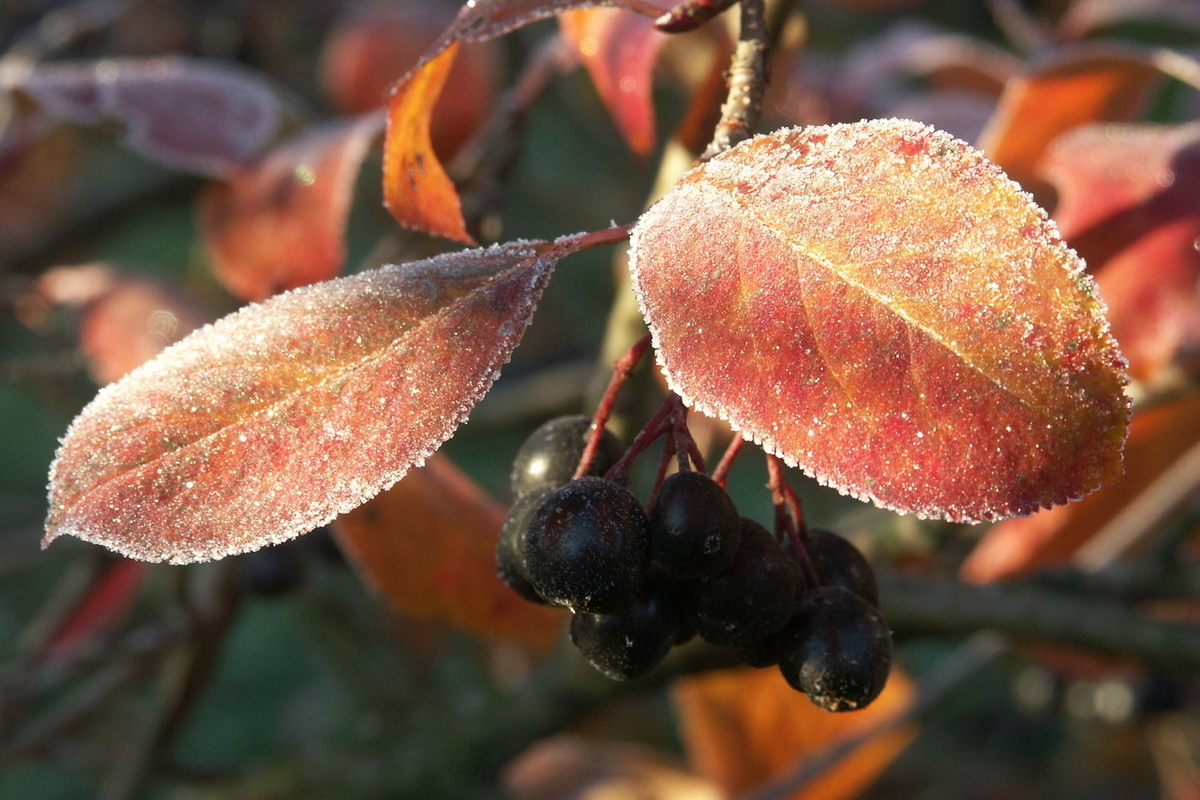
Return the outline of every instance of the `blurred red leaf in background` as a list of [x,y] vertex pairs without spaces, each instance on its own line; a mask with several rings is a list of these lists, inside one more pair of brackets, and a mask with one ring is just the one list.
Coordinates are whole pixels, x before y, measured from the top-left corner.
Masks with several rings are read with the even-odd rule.
[[45,241],[64,211],[69,207],[74,179],[84,160],[78,134],[67,126],[58,125],[39,114],[11,120],[0,142],[0,254],[9,257],[22,254]]
[[[356,7],[339,19],[326,41],[320,61],[322,90],[335,109],[344,114],[358,115],[387,104],[390,90],[403,75],[413,68],[454,17],[455,5],[437,0],[410,0],[401,5],[377,3]],[[451,158],[491,112],[497,94],[502,70],[499,51],[494,42],[468,42],[461,47],[433,109],[430,135],[434,151],[443,161]]]
[[[776,669],[744,669],[713,672],[680,680],[674,686],[672,698],[680,718],[682,733],[692,766],[734,796],[768,780],[795,770],[800,760],[892,718],[906,707],[916,692],[910,679],[898,668],[894,668],[883,692],[867,709],[832,714],[815,706],[805,695],[791,688]],[[795,800],[848,800],[856,796],[912,739],[917,731],[910,725],[871,738],[791,798]]]
[[273,149],[254,167],[236,170],[227,181],[210,185],[201,196],[199,207],[200,228],[218,280],[232,293],[245,300],[261,300],[282,291],[332,278],[342,270],[345,254],[344,234],[357,174],[372,143],[383,130],[383,114],[370,114],[313,126]]
[[1142,113],[1161,74],[1141,52],[1133,49],[1097,45],[1070,49],[1008,82],[994,115],[982,135],[979,147],[1010,176],[1031,191],[1039,189],[1036,165],[1052,141],[1073,127],[1092,122],[1135,120]]
[[1112,329],[1129,362],[1130,374],[1151,381],[1172,359],[1188,331],[1189,319],[1196,313],[1200,255],[1200,123],[1176,126],[1086,125],[1070,131],[1055,141],[1039,167],[1041,174],[1057,188],[1060,198],[1054,216],[1066,241],[1086,259],[1100,287]]
[[601,99],[605,104],[630,148],[639,155],[647,156],[653,148],[656,138],[655,111],[653,101],[653,67],[659,51],[667,36],[654,28],[653,20],[620,8],[590,8],[565,12],[559,16],[559,24],[565,36],[578,51]]
[[98,383],[105,384],[116,381],[209,320],[209,315],[195,302],[149,279],[121,278],[110,289],[85,307],[80,324],[80,349],[88,361],[91,374]]

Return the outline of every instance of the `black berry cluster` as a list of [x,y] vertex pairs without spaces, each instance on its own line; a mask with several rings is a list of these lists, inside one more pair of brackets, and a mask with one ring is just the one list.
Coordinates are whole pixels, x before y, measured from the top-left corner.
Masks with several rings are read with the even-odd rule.
[[496,554],[500,574],[508,585],[530,601],[571,608],[574,613],[570,628],[572,641],[595,668],[615,679],[630,680],[651,671],[674,646],[696,635],[713,644],[732,647],[745,663],[758,667],[777,665],[790,684],[830,711],[864,707],[880,693],[889,672],[892,650],[890,634],[877,608],[878,599],[874,576],[864,557],[849,541],[829,531],[814,529],[801,536],[776,535],[754,520],[742,517],[724,488],[703,472],[684,470],[665,478],[648,509],[630,490],[603,475],[621,459],[622,449],[606,430],[587,476],[575,478],[592,424],[588,417],[563,417],[543,425],[522,445],[511,477],[515,500],[504,526]]

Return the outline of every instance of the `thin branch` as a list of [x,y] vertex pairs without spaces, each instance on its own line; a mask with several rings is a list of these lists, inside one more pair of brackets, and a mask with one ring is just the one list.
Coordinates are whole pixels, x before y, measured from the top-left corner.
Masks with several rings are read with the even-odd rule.
[[164,662],[158,691],[152,707],[126,741],[98,795],[101,800],[129,800],[142,796],[171,743],[212,678],[221,650],[239,607],[239,564],[231,559],[220,563],[189,568],[185,573],[184,598],[190,621],[190,635],[177,645]]
[[1112,562],[1150,536],[1158,535],[1166,522],[1195,497],[1200,487],[1200,444],[1195,444],[1181,455],[1177,460],[1100,529],[1074,556],[1073,562],[1082,569],[1095,571]]
[[932,576],[911,576],[881,569],[877,574],[884,615],[898,634],[962,635],[991,628],[1014,638],[1073,646],[1105,654],[1129,656],[1161,668],[1200,668],[1200,626],[1147,616],[1126,603],[1117,600],[1052,591],[1027,582],[1004,584],[974,585]]
[[729,90],[713,139],[699,161],[707,161],[753,135],[755,127],[761,114],[766,85],[767,53],[769,47],[763,0],[742,0],[739,39],[730,67],[729,78]]

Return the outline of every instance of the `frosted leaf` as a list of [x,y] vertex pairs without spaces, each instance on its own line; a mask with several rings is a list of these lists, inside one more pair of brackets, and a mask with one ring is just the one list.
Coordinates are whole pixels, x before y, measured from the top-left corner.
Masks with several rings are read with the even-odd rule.
[[633,234],[630,263],[637,293],[670,386],[697,410],[729,420],[743,435],[844,492],[895,509],[967,522],[1021,514],[1078,497],[1117,476],[1128,417],[1122,358],[1111,337],[1093,283],[1042,211],[1002,172],[965,143],[912,121],[882,120],[785,131],[750,140],[690,172],[641,218]]
[[15,86],[36,101],[47,112],[68,121],[89,126],[109,119],[123,123],[125,143],[142,154],[174,168],[222,178],[237,167],[249,163],[277,131],[281,117],[278,97],[266,81],[250,72],[217,62],[183,58],[107,60],[73,64],[38,65]]
[[68,533],[136,558],[183,563],[211,559],[283,541],[326,523],[388,487],[429,456],[469,414],[519,340],[555,262],[571,248],[543,243],[516,243],[443,255],[298,289],[244,309],[190,335],[120,381],[103,389],[70,426],[52,467],[46,542]]

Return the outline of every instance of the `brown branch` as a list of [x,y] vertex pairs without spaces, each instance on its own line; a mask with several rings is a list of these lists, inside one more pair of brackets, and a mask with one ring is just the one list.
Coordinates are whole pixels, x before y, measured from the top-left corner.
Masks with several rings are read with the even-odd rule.
[[1063,644],[1106,654],[1128,656],[1162,668],[1200,668],[1200,625],[1171,621],[1142,614],[1134,605],[1114,599],[1049,590],[1027,582],[1003,584],[974,585],[934,576],[913,576],[882,570],[877,574],[884,616],[900,635],[926,634],[961,635],[991,628],[1017,639]]
[[755,127],[761,114],[766,85],[767,55],[769,44],[763,0],[741,0],[741,29],[729,73],[729,92],[721,111],[721,117],[711,142],[699,161],[707,161],[753,135]]

